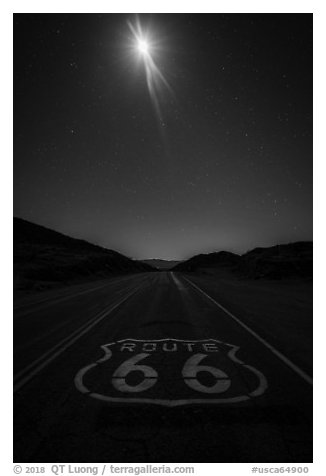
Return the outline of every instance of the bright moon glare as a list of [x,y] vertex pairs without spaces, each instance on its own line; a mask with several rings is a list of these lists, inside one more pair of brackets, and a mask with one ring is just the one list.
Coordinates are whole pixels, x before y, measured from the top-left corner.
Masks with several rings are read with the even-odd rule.
[[138,42],[138,50],[144,55],[150,54],[149,53],[149,47],[148,43],[144,40],[143,39],[139,39]]
[[156,64],[152,56],[155,51],[155,43],[157,46],[157,40],[153,44],[153,36],[148,31],[144,34],[141,24],[137,16],[135,23],[128,21],[128,25],[133,35],[132,50],[135,51],[135,48],[140,53],[145,70],[147,86],[156,113],[160,123],[164,122],[163,121],[160,103],[160,95],[162,95],[163,89],[164,86],[173,96],[173,91],[162,73]]

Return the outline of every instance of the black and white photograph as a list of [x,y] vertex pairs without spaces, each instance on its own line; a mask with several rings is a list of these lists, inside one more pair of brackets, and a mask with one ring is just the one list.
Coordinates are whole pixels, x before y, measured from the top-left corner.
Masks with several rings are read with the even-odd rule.
[[304,474],[313,460],[313,13],[228,13],[224,13],[124,13],[76,13],[14,12],[11,18],[13,25],[13,463],[68,463],[90,465],[94,463],[180,464],[178,472],[191,474],[192,463],[237,463],[299,465]]

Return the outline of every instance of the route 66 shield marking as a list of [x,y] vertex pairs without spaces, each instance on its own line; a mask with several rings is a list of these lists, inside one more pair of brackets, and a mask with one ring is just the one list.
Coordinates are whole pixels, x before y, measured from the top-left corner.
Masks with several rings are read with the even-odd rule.
[[196,340],[183,340],[170,338],[148,340],[124,339],[101,346],[105,356],[79,370],[75,378],[75,384],[77,389],[84,394],[96,399],[109,402],[128,403],[149,403],[171,407],[189,404],[214,404],[242,402],[262,395],[267,388],[267,382],[265,376],[257,369],[243,362],[235,356],[240,347],[214,339]]

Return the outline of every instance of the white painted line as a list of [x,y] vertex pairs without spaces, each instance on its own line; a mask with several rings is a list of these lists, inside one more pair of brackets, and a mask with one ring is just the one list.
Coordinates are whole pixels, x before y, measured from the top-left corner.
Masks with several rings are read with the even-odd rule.
[[[36,299],[28,300],[31,298],[25,298],[25,301],[13,305],[14,310],[18,310],[22,308],[34,305],[38,305],[51,300],[51,297],[45,297],[44,295],[40,296],[38,295]],[[48,291],[57,291],[57,297],[53,297],[52,299],[56,299],[67,297],[71,295],[71,289],[64,288],[54,289]],[[89,285],[92,283],[88,283],[88,286],[83,285],[78,285],[79,292],[87,291],[93,289],[95,289],[103,285],[104,287],[103,281],[105,280],[101,280],[102,284],[97,286],[91,289]],[[77,284],[72,287],[77,288]]]
[[[40,301],[23,304],[14,307],[14,311],[18,315],[14,317],[21,317],[34,312],[48,307],[74,298],[78,296],[90,293],[110,285],[115,284],[121,280],[121,279],[125,282],[126,278],[118,278],[113,281],[107,282],[98,286],[88,289],[80,291],[79,292],[62,296],[55,299],[44,299]],[[30,306],[33,309],[29,309]],[[26,309],[21,309],[25,307]]]
[[[67,322],[63,321],[56,326],[51,328],[44,333],[28,341],[21,345],[16,347],[14,350],[14,354],[16,355],[20,353],[25,351],[26,348],[29,348],[46,338],[48,338],[67,325]],[[134,287],[130,287],[120,290],[116,293],[116,298],[119,298],[123,293],[123,295],[131,289],[133,289],[136,287],[132,286]],[[21,372],[19,372],[16,376],[15,378],[17,378]]]
[[[117,308],[133,295],[137,293],[141,286],[135,289],[117,303],[99,314],[90,320],[67,337],[63,339],[40,357],[34,361],[14,376],[14,380],[19,380],[14,385],[14,393],[18,390],[35,376],[39,372],[78,340],[91,329],[110,314]],[[22,376],[22,379],[18,379]]]
[[[91,289],[89,289],[76,293],[63,296],[56,299],[49,300],[45,299],[36,303],[31,303],[23,305],[18,308],[14,308],[14,312],[15,310],[18,318],[34,312],[64,301],[71,299],[75,297],[93,292],[106,286],[110,283],[106,283]],[[33,307],[26,309],[22,309],[25,307]]]
[[289,359],[282,353],[269,343],[252,329],[244,323],[238,318],[215,300],[207,294],[200,288],[188,279],[183,276],[186,281],[222,310],[230,317],[234,320],[241,326],[245,329],[261,343],[267,348],[297,374],[304,380],[308,383],[312,385],[314,380],[305,372],[301,369]]
[[[86,327],[90,325],[93,321],[97,320],[102,314],[107,312],[107,311],[111,312],[110,309],[111,309],[110,305],[101,311],[88,321],[82,325],[68,336],[64,338],[58,343],[35,360],[28,365],[23,369],[14,375],[14,381],[18,379],[30,369],[34,366],[41,361],[64,343],[69,340],[81,331]],[[137,288],[132,288],[132,291],[136,289]],[[48,335],[45,336],[48,337]],[[137,289],[138,291],[138,286]]]

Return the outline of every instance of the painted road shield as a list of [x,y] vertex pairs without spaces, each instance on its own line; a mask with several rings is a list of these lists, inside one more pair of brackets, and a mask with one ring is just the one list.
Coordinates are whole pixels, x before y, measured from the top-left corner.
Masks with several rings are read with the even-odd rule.
[[181,405],[201,403],[208,404],[221,404],[242,402],[262,395],[267,390],[267,382],[265,376],[254,367],[240,360],[236,355],[240,347],[214,339],[194,340],[168,339],[161,339],[144,340],[136,339],[124,339],[101,346],[105,356],[79,370],[75,378],[75,384],[77,389],[88,396],[102,401],[122,403],[149,403],[173,407]]

